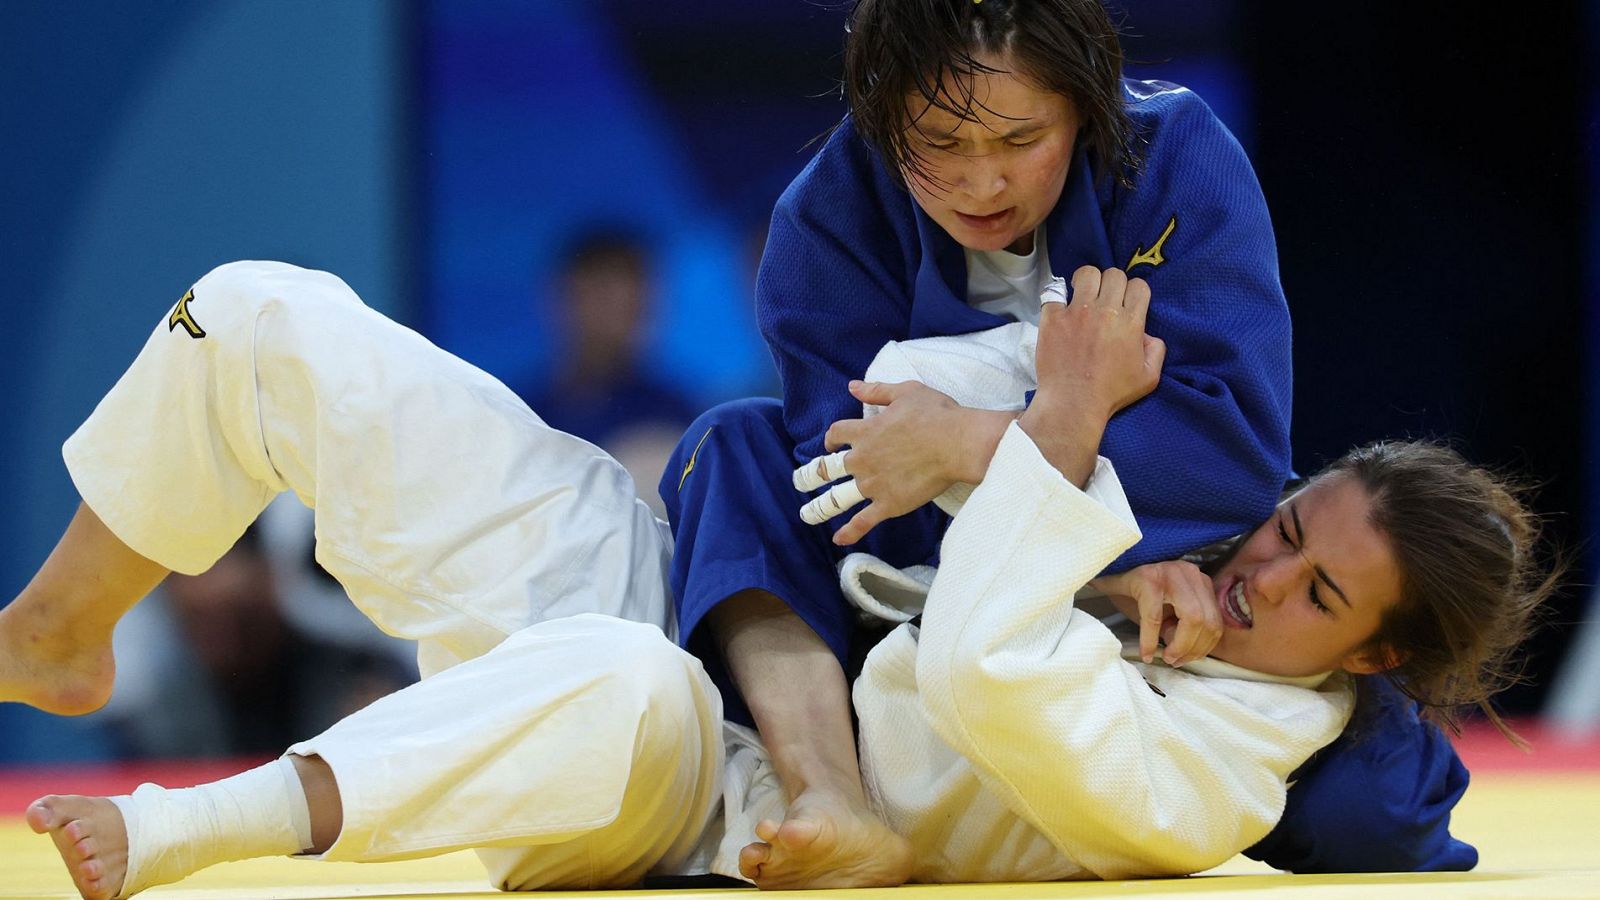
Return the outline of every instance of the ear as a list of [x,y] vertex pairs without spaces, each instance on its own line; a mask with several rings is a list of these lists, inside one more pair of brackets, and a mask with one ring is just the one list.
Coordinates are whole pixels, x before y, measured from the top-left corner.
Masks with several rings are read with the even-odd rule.
[[1370,675],[1398,667],[1405,661],[1405,655],[1397,651],[1391,646],[1384,644],[1370,644],[1358,648],[1347,655],[1340,663],[1341,669],[1352,674],[1361,675]]

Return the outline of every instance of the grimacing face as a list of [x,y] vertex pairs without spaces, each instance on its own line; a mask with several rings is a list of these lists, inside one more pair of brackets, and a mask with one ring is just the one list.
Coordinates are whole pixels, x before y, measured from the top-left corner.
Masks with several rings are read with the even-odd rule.
[[[1006,249],[1022,255],[1031,252],[1034,232],[1060,199],[1072,158],[1081,121],[1069,97],[1039,87],[1019,73],[1007,57],[977,54],[977,61],[1000,71],[974,74],[971,85],[973,103],[971,119],[962,119],[930,105],[925,97],[915,94],[907,98],[910,146],[932,178],[926,180],[909,170],[901,172],[914,199],[925,212],[963,247],[983,251]],[[961,87],[948,76],[945,87],[950,97],[961,97]]]
[[1385,611],[1400,600],[1401,575],[1387,537],[1371,524],[1372,501],[1365,488],[1351,475],[1335,474],[1321,477],[1280,504],[1271,517],[1248,536],[1211,578],[1224,625],[1223,637],[1209,655],[1254,671],[1285,676],[1304,676],[1338,669],[1367,675],[1388,667],[1384,655],[1370,646]]

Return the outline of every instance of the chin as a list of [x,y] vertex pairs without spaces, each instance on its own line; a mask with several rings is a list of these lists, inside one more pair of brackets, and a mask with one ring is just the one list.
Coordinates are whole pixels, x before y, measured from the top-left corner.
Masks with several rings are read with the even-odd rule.
[[1004,250],[1015,241],[999,241],[992,239],[985,239],[967,242],[963,242],[963,246],[970,250],[986,252],[990,252]]
[[959,241],[967,249],[986,252],[1004,250],[1019,240],[1019,236],[1009,236],[1003,237],[992,235],[976,235],[967,240]]

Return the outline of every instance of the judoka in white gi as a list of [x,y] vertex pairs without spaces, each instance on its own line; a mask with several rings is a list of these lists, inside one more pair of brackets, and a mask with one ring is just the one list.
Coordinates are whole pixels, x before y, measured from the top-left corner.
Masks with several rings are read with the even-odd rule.
[[[51,832],[84,897],[124,897],[226,859],[311,852],[331,860],[385,861],[476,848],[494,884],[509,890],[630,886],[649,873],[740,873],[738,858],[762,820],[781,821],[785,800],[756,733],[721,721],[721,700],[695,658],[677,648],[664,585],[671,537],[638,500],[623,470],[594,446],[548,428],[500,383],[367,308],[339,278],[274,262],[223,265],[194,285],[64,451],[86,510],[131,550],[169,570],[199,573],[223,554],[274,495],[290,489],[316,510],[317,558],[385,631],[418,641],[424,680],[363,709],[274,763],[210,786],[176,791],[146,785],[127,798],[44,797],[27,813],[36,830]],[[897,572],[871,558],[853,557],[842,570],[847,591],[863,609],[903,622],[872,651],[854,688],[865,786],[887,822],[914,845],[916,881],[1017,881],[1178,874],[1208,869],[1265,835],[1280,815],[1289,773],[1344,728],[1354,697],[1342,672],[1380,668],[1354,649],[1301,676],[1266,675],[1210,658],[1176,669],[1143,660],[1137,626],[1120,633],[1074,607],[1073,595],[1140,536],[1109,461],[1095,456],[1104,420],[1154,386],[1162,347],[1142,333],[1149,296],[1108,279],[1104,291],[1080,290],[1071,307],[1051,303],[1041,331],[1023,323],[978,336],[890,344],[868,377],[919,379],[970,404],[988,395],[1017,397],[1034,383],[1035,344],[1045,342],[1038,396],[1004,437],[982,485],[966,493],[936,571]],[[1397,589],[1394,563],[1379,545],[1357,542],[1339,551],[1361,643]],[[1206,598],[1237,639],[1276,612],[1237,583]],[[1305,524],[1342,529],[1331,493]]]

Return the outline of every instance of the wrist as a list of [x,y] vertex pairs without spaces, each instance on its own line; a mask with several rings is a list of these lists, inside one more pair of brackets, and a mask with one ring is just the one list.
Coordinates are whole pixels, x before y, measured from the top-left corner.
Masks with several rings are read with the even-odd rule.
[[1069,429],[1081,429],[1086,428],[1102,430],[1116,409],[1112,405],[1089,396],[1084,391],[1041,388],[1035,392],[1027,411],[1031,413],[1046,427]]
[[982,481],[1007,428],[1018,416],[1013,412],[963,408],[961,417],[955,424],[957,428],[953,445],[958,448],[946,473],[950,481],[977,484]]
[[1094,470],[1105,425],[1106,416],[1079,412],[1079,407],[1069,400],[1053,401],[1037,393],[1034,402],[1017,421],[1048,462],[1077,487],[1083,488]]

